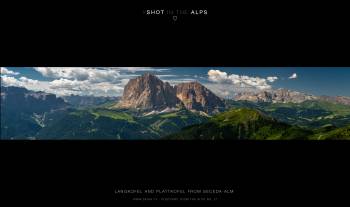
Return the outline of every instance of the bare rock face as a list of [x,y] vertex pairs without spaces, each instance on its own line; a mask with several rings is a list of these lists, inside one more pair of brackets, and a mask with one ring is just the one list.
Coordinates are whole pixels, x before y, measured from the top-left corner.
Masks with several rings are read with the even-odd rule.
[[278,89],[273,92],[273,96],[272,101],[278,103],[286,103],[290,102],[295,103],[300,103],[309,100],[315,100],[318,98],[315,96],[311,95],[295,91],[293,91],[285,89]]
[[145,110],[162,110],[175,107],[182,106],[190,110],[201,111],[207,113],[214,113],[220,110],[220,108],[224,108],[224,104],[222,100],[198,82],[183,83],[172,87],[168,82],[164,82],[152,74],[147,73],[137,78],[131,79],[125,87],[122,99],[115,107],[122,108],[131,108]]
[[147,110],[158,110],[163,109],[167,107],[174,107],[181,102],[179,100],[176,96],[176,89],[167,82],[165,83],[155,76],[151,74],[147,73],[135,79],[131,79],[125,87],[122,99],[118,107],[129,108],[133,108]]
[[255,102],[262,102],[283,103],[300,103],[309,100],[316,100],[319,98],[318,97],[295,91],[293,91],[285,89],[276,89],[278,90],[268,91],[261,91],[256,93],[252,92],[248,92],[238,93],[236,97],[234,99],[238,101],[239,100],[243,100]]
[[265,91],[263,91],[258,93],[252,92],[242,92],[237,94],[234,99],[237,101],[241,100],[245,101],[258,102],[272,102],[272,93]]
[[210,114],[213,113],[219,112],[221,108],[224,108],[224,104],[223,101],[208,89],[199,83],[197,82],[190,82],[188,83],[183,83],[176,85],[176,94],[177,98],[181,100],[185,107],[190,110],[203,111]]

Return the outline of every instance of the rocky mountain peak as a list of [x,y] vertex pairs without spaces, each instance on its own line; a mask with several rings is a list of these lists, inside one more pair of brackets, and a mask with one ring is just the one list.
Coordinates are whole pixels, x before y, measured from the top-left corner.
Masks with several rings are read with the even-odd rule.
[[130,80],[125,87],[121,102],[116,105],[116,107],[127,108],[133,108],[145,110],[162,110],[168,107],[169,108],[176,107],[181,105],[190,110],[201,111],[208,113],[212,113],[218,111],[225,106],[224,105],[223,101],[208,89],[198,82],[194,82],[182,83],[172,87],[168,82],[164,82],[154,75],[149,73],[147,73],[139,77]]
[[189,82],[187,83],[183,83],[176,85],[176,95],[182,102],[186,108],[190,110],[203,111],[207,113],[212,113],[219,112],[222,107],[223,109],[224,105],[223,101],[208,89],[198,82]]
[[147,110],[159,109],[163,109],[167,107],[174,107],[181,102],[176,98],[176,89],[166,82],[161,81],[159,78],[152,74],[147,73],[143,75],[134,79],[131,79],[127,84],[124,89],[122,101],[116,106],[126,108],[133,108]]

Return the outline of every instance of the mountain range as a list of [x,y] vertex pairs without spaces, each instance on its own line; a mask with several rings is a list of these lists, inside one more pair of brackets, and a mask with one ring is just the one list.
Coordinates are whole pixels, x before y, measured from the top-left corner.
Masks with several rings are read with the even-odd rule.
[[350,114],[349,97],[316,96],[285,89],[280,89],[267,91],[239,93],[234,99],[226,100],[219,97],[199,82],[190,82],[174,85],[164,82],[152,74],[147,73],[127,82],[122,98],[75,96],[58,97],[55,95],[42,92],[36,92],[17,87],[1,87],[1,139],[118,139],[122,140],[141,139],[167,139],[190,140],[194,139],[209,140],[225,139],[272,140],[307,139],[313,140],[334,139],[344,139],[349,138]]
[[30,91],[24,88],[14,87],[1,87],[1,138],[10,138],[14,139],[29,138],[34,137],[38,131],[42,128],[44,124],[43,121],[47,113],[51,113],[60,110],[64,110],[68,105],[62,98],[56,97],[56,95],[43,92],[38,92]]
[[86,96],[74,95],[72,94],[68,96],[63,96],[64,101],[73,106],[82,108],[86,107],[90,107],[97,106],[111,102],[117,102],[119,99],[119,97],[104,97],[98,96],[100,97],[92,96]]
[[317,96],[295,91],[279,88],[281,89],[265,91],[251,92],[241,92],[237,94],[234,98],[234,100],[239,101],[263,102],[274,103],[301,103],[306,101],[315,100],[325,101],[333,103],[348,105],[350,105],[350,99],[349,97],[339,96],[334,97],[328,96]]

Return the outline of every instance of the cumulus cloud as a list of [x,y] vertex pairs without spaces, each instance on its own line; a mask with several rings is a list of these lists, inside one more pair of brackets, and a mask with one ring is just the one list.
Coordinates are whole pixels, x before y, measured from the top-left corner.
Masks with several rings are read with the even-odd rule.
[[81,81],[76,80],[62,79],[62,78],[50,82],[49,88],[53,90],[60,91],[67,91],[69,95],[70,94],[81,95],[85,95],[106,96],[114,96],[121,95],[125,81],[121,81],[118,83],[103,82],[93,83],[87,80]]
[[228,74],[225,72],[223,72],[219,70],[209,70],[208,72],[209,80],[213,81],[214,82],[228,82],[232,81],[228,78]]
[[20,77],[18,80],[17,78],[5,75],[2,75],[1,78],[1,85],[8,86],[24,87],[25,88],[29,90],[38,91],[52,92],[54,91],[47,90],[49,85],[49,83],[45,81],[41,81],[25,78],[27,77]]
[[[137,76],[139,75],[129,73],[144,72],[163,72],[171,69],[162,68],[142,67],[35,67],[34,69],[46,77],[53,78],[62,78],[74,80],[75,79],[80,81],[87,80],[94,82],[111,82],[118,81],[120,78]],[[125,72],[122,75],[121,72]]]
[[296,73],[294,73],[288,78],[291,79],[296,79],[298,77]]
[[76,95],[111,96],[118,96],[122,94],[124,85],[126,84],[125,80],[121,80],[117,83],[102,82],[98,83],[93,83],[87,80],[82,81],[76,80],[71,80],[62,78],[51,81],[42,81],[30,79],[26,77],[15,78],[4,74],[1,78],[1,84],[5,86],[14,86],[27,88],[28,90],[39,91],[43,91],[49,93],[53,93],[60,96],[68,95],[72,94]]
[[272,76],[274,77],[267,77],[267,81],[271,82],[271,83],[279,79],[277,78],[279,77]]
[[103,82],[107,81],[111,82],[115,81],[119,79],[120,75],[119,71],[111,69],[86,68],[82,67],[35,67],[34,69],[43,75],[43,76],[51,78],[62,78],[81,81],[88,80],[92,82]]
[[237,93],[244,92],[254,92],[264,90],[271,90],[272,88],[271,82],[272,83],[279,79],[278,77],[274,76],[269,76],[265,78],[259,77],[253,77],[244,75],[230,74],[223,71],[217,70],[208,70],[208,77],[209,83],[205,83],[204,85],[211,90],[216,94],[221,97],[230,98],[234,97]]
[[271,89],[271,84],[270,86],[268,82],[273,82],[279,78],[275,77],[268,77],[267,79],[258,77],[252,77],[243,75],[239,75],[233,74],[229,75],[225,72],[223,72],[219,70],[209,70],[208,72],[209,80],[213,82],[220,83],[224,83],[234,85],[235,87],[246,88],[254,88],[260,90],[266,90]]
[[163,72],[171,70],[167,68],[160,68],[144,67],[114,67],[110,69],[113,69],[121,71],[126,71],[134,73],[137,72]]
[[231,98],[235,96],[235,95],[240,89],[235,87],[231,84],[227,83],[223,83],[217,84],[219,83],[214,83],[210,82],[212,83],[203,83],[203,85],[209,89],[214,93],[220,97],[225,98]]
[[165,81],[170,83],[168,84],[175,85],[186,82],[194,82],[199,80],[191,78],[186,78],[184,79],[180,79],[164,80]]
[[6,75],[2,75],[1,78],[1,85],[8,86],[20,86],[19,83],[20,83],[16,78],[9,76]]
[[19,75],[19,73],[17,72],[12,71],[7,69],[8,68],[2,67],[1,68],[1,75]]

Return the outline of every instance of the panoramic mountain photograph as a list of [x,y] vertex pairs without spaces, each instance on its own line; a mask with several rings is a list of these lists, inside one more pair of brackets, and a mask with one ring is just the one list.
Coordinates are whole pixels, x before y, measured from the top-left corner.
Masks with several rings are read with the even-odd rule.
[[190,67],[1,67],[1,140],[350,140],[350,68],[302,67]]

